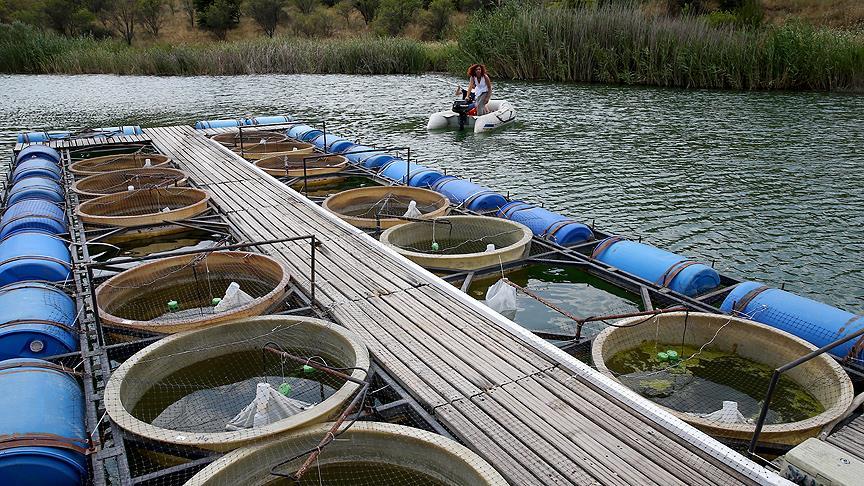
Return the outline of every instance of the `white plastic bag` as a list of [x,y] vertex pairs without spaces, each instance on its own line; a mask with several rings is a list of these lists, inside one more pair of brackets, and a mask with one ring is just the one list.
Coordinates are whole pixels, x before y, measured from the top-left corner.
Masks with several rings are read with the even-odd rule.
[[517,292],[515,288],[509,285],[502,279],[488,288],[486,295],[485,304],[493,310],[510,319],[514,319],[517,311],[516,300],[516,296]]
[[226,430],[233,431],[265,426],[278,421],[292,416],[310,407],[308,403],[286,397],[267,383],[258,383],[256,390],[256,395],[253,401],[245,407],[232,419],[225,426]]
[[702,415],[702,417],[712,422],[734,424],[745,424],[751,422],[738,411],[738,405],[736,401],[723,401],[722,409],[706,414]]
[[490,253],[495,251],[496,249],[494,244],[492,243],[488,243],[484,252],[485,253]]
[[403,215],[403,217],[410,218],[419,218],[423,214],[418,210],[416,206],[416,201],[411,200],[408,207],[407,211]]
[[253,297],[241,290],[239,284],[232,281],[229,285],[224,295],[218,304],[214,308],[215,313],[225,312],[226,311],[246,304],[253,301]]

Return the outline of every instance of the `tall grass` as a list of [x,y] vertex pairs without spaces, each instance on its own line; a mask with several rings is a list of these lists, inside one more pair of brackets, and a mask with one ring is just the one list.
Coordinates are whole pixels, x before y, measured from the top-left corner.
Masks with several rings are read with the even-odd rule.
[[385,38],[371,37],[345,39],[265,38],[237,42],[171,46],[129,47],[114,41],[98,41],[87,38],[71,39],[20,24],[0,25],[0,70],[5,72],[79,74],[90,73],[109,73],[137,75],[215,75],[284,73],[401,74],[443,69],[456,45],[424,43],[403,38]]
[[497,77],[602,83],[654,85],[697,88],[847,90],[864,91],[864,36],[844,31],[815,28],[801,23],[758,29],[736,29],[732,27],[715,27],[699,17],[650,17],[635,9],[615,5],[593,9],[567,9],[538,6],[523,8],[512,4],[501,9],[473,17],[460,39],[462,62],[484,62]]

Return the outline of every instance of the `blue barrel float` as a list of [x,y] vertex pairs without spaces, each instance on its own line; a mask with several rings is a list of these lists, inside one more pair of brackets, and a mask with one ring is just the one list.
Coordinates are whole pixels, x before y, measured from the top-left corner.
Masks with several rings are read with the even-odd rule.
[[103,127],[92,129],[93,136],[98,137],[102,136],[129,135],[140,135],[144,133],[140,126],[116,126],[114,127]]
[[62,181],[62,171],[55,161],[45,157],[33,157],[19,162],[16,166],[12,174],[12,184],[29,177],[42,177],[51,179],[58,182]]
[[48,146],[35,144],[37,145],[31,145],[21,150],[16,158],[16,165],[32,158],[47,158],[59,164],[61,160],[60,152]]
[[342,139],[342,140],[334,142],[330,144],[329,150],[334,153],[342,153],[346,150],[356,145],[354,142],[346,139]]
[[197,121],[194,126],[195,129],[222,128],[238,127],[239,126],[252,125],[252,120],[243,118],[239,119],[221,119],[215,120]]
[[55,181],[51,179],[42,177],[31,177],[23,179],[16,183],[10,188],[8,193],[7,204],[11,205],[24,200],[35,199],[50,201],[61,204],[64,200],[63,191],[60,185]]
[[384,154],[384,151],[374,151],[373,147],[361,145],[355,145],[347,149],[342,153],[351,163],[356,164],[360,163],[374,156]]
[[288,131],[286,135],[297,140],[299,140],[306,133],[315,130],[313,127],[307,125],[301,124],[292,126]]
[[428,188],[444,176],[442,173],[418,164],[410,164],[410,177],[408,173],[409,167],[407,161],[400,159],[394,159],[381,169],[378,174],[380,177],[388,179],[401,184],[405,184],[407,178],[410,186]]
[[716,288],[720,283],[719,274],[711,267],[688,259],[682,256],[645,244],[622,239],[621,237],[613,236],[600,241],[593,252],[592,258],[687,296],[695,296]]
[[268,116],[254,117],[251,121],[253,125],[263,125],[274,124],[287,123],[293,121],[293,117],[286,115],[278,115],[276,116]]
[[[824,346],[864,327],[864,315],[856,315],[829,305],[782,290],[769,287],[761,283],[749,281],[737,285],[725,298],[720,308],[724,312],[759,322],[800,337],[818,347]],[[829,353],[841,359],[849,357],[864,359],[864,353],[860,345],[864,340],[853,340],[831,349]]]
[[53,364],[43,360],[28,358],[19,358],[0,362],[0,424],[0,437],[3,441],[3,447],[0,451],[0,484],[23,486],[49,485],[56,486],[75,486],[85,483],[87,476],[86,456],[88,443],[84,420],[84,401],[83,392],[76,378]]
[[[343,141],[348,141],[344,137],[340,137],[336,135],[328,133],[327,134],[321,133],[321,134],[313,138],[310,142],[317,148],[324,150],[330,150],[332,144]],[[309,141],[305,137],[304,135],[304,140]]]
[[73,299],[60,289],[47,283],[29,281],[16,283],[0,288],[0,309],[4,310],[0,318],[0,360],[22,357],[41,358],[78,351],[79,343],[75,324],[76,316],[76,307]]
[[430,188],[446,196],[454,204],[469,210],[480,212],[498,210],[509,202],[504,196],[492,190],[469,181],[451,176],[443,176]]
[[33,199],[18,202],[6,208],[0,221],[0,241],[10,235],[24,231],[42,232],[49,234],[61,234],[67,232],[67,224],[64,211],[55,204],[49,201]]
[[529,227],[536,236],[566,247],[594,239],[593,231],[586,225],[561,215],[522,201],[513,201],[503,206],[496,216],[524,224]]
[[26,231],[13,234],[0,241],[0,286],[27,280],[32,280],[52,282],[63,282],[69,278],[71,266],[71,256],[65,242],[45,233]]
[[67,131],[54,131],[50,132],[39,132],[19,133],[17,136],[17,143],[40,143],[52,140],[57,140],[66,139],[71,136],[71,132]]
[[388,164],[392,161],[397,160],[397,157],[390,154],[384,153],[377,154],[377,153],[365,158],[360,162],[361,166],[370,169],[379,169],[384,166]]

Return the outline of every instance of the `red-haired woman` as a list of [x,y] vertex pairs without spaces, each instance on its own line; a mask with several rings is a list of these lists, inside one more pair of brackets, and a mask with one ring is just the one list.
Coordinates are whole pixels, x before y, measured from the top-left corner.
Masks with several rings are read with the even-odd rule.
[[468,73],[470,80],[467,92],[475,95],[476,111],[477,117],[486,114],[486,105],[491,97],[492,89],[492,84],[490,79],[486,72],[485,66],[481,64],[474,64],[469,68]]

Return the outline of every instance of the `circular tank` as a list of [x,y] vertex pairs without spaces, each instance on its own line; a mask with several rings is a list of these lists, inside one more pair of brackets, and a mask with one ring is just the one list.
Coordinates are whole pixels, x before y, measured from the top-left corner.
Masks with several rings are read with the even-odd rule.
[[[400,254],[424,267],[452,270],[472,270],[517,260],[527,255],[530,250],[532,235],[530,229],[521,224],[501,219],[478,216],[453,216],[433,219],[429,222],[414,222],[396,226],[384,231],[380,238],[381,242],[392,247]],[[494,244],[494,250],[488,247]]]
[[32,280],[52,282],[64,282],[69,278],[71,267],[71,255],[65,242],[50,235],[43,233],[26,231],[13,234],[0,241],[0,286],[26,280]]
[[[304,154],[309,155],[314,151],[314,147],[309,143],[293,141],[286,141],[284,142],[276,142],[272,143],[244,145],[242,152],[242,156],[249,160],[257,160],[277,155],[296,154],[294,155]],[[234,152],[240,153],[240,146],[233,147]]]
[[[259,130],[242,130],[242,142],[244,146],[258,144],[263,141],[266,143],[281,142],[286,141],[288,137],[282,133]],[[239,147],[241,142],[241,132],[233,132],[231,133],[225,133],[214,135],[211,139],[229,148]]]
[[0,437],[4,438],[3,447],[0,451],[0,484],[31,486],[42,485],[65,486],[77,486],[86,483],[87,471],[86,455],[88,444],[84,421],[84,399],[82,390],[75,378],[47,361],[27,358],[20,358],[0,362],[0,423]]
[[54,161],[44,157],[34,157],[23,161],[18,164],[14,170],[12,176],[12,182],[16,183],[21,180],[30,177],[44,177],[55,181],[60,182],[62,178],[62,172],[60,168]]
[[187,219],[203,213],[208,210],[209,195],[203,190],[189,188],[163,187],[112,194],[91,199],[80,204],[76,209],[76,213],[81,220],[91,224],[124,227],[151,225]]
[[24,200],[7,207],[0,221],[0,240],[12,234],[24,231],[42,232],[49,234],[61,234],[67,232],[67,225],[65,212],[53,202],[35,199]]
[[[766,393],[770,371],[809,353],[817,348],[798,337],[749,320],[714,314],[677,312],[660,315],[642,325],[635,325],[646,320],[644,316],[618,321],[615,327],[610,327],[599,333],[592,346],[592,360],[598,371],[619,380],[607,365],[616,354],[633,349],[648,343],[674,343],[705,352],[720,352],[738,356],[765,366],[768,371],[764,383],[755,384],[747,370],[734,370],[740,382],[749,384],[751,398],[760,407]],[[842,367],[826,353],[786,372],[784,376],[792,380],[819,402],[824,411],[803,420],[783,423],[766,423],[760,435],[760,442],[788,445],[795,445],[817,435],[823,427],[843,414],[851,403],[853,396],[852,384]],[[692,413],[657,405],[712,436],[749,441],[755,429],[754,423],[731,423],[707,416],[704,412]],[[703,395],[683,396],[681,403],[693,405],[707,399]],[[721,388],[723,394],[734,394],[727,388]],[[777,403],[779,392],[771,403]]]
[[34,144],[22,149],[16,157],[16,165],[28,159],[39,157],[44,157],[55,162],[55,163],[59,164],[61,159],[59,152],[52,148],[44,145]]
[[109,155],[86,159],[74,163],[69,166],[72,173],[78,176],[98,174],[117,170],[134,169],[152,167],[166,167],[171,163],[171,159],[166,156],[158,154],[137,154]]
[[[306,372],[302,364],[292,360],[280,362],[280,357],[263,351],[264,346],[273,345],[295,356],[323,361],[335,368],[354,368],[344,372],[359,381],[366,378],[370,363],[368,353],[359,337],[336,324],[308,317],[264,316],[169,336],[140,351],[122,364],[112,375],[104,392],[107,412],[113,421],[125,430],[157,442],[225,451],[276,436],[335,417],[345,408],[345,403],[359,388],[359,384],[318,371]],[[291,395],[312,407],[258,426],[231,431],[223,425],[255,399],[255,384],[274,380],[293,384]],[[222,400],[208,405],[219,408],[194,412],[191,417],[165,417],[181,405],[186,409],[207,407],[207,393]],[[250,382],[254,389],[234,393],[225,391],[225,387]],[[182,392],[171,393],[181,376],[184,386]],[[327,385],[329,395],[315,393],[319,387]],[[189,421],[204,414],[208,422]],[[159,424],[171,425],[177,428],[164,427]]]
[[449,200],[438,193],[424,189],[400,186],[379,186],[352,189],[332,195],[324,201],[323,207],[335,213],[342,219],[359,228],[375,228],[379,227],[384,229],[409,222],[398,217],[405,215],[412,200],[416,203],[416,209],[423,213],[416,219],[429,219],[445,216],[449,211]]
[[[310,153],[287,153],[274,156],[269,156],[256,161],[255,165],[262,169],[269,174],[278,177],[286,176],[291,177],[301,177],[304,175],[303,166],[303,159],[314,155]],[[348,163],[344,156],[335,155],[306,160],[306,176],[314,176],[335,173],[342,171]]]
[[[113,276],[96,289],[100,316],[106,325],[165,333],[172,333],[205,327],[263,313],[283,300],[290,276],[286,268],[277,260],[260,254],[230,251],[218,251],[209,253],[172,257],[148,262]],[[213,300],[223,298],[232,282],[239,284],[239,290],[248,295],[249,299],[242,298],[229,307]]]
[[186,186],[188,179],[186,173],[180,170],[166,167],[148,168],[121,170],[88,176],[75,182],[72,187],[73,191],[83,197],[95,197],[128,191],[130,185],[135,189],[147,189],[157,187]]
[[20,201],[37,199],[38,200],[51,201],[59,204],[65,201],[63,190],[59,184],[52,179],[41,177],[30,177],[21,180],[13,185],[8,192],[7,204],[12,205]]
[[[472,451],[452,440],[436,434],[411,427],[387,423],[371,422],[357,422],[340,435],[338,439],[325,446],[315,465],[303,477],[316,484],[355,484],[359,486],[369,486],[379,484],[427,484],[431,482],[444,485],[506,485],[507,483],[493,467]],[[316,447],[333,424],[327,423],[297,431],[281,439],[236,450],[218,459],[194,476],[187,484],[204,485],[243,484],[269,484],[279,478],[270,474],[271,469],[278,465],[278,472],[290,474],[296,471],[305,460],[305,456],[280,466],[287,459]],[[351,475],[352,466],[359,463],[371,469],[381,468],[375,477],[360,477]],[[327,477],[327,470],[343,473],[342,477]],[[324,472],[315,480],[319,466]]]
[[20,357],[39,358],[74,352],[79,346],[77,330],[75,326],[76,316],[76,306],[71,297],[57,287],[41,282],[20,282],[0,288],[0,309],[4,309],[0,320],[0,360]]

